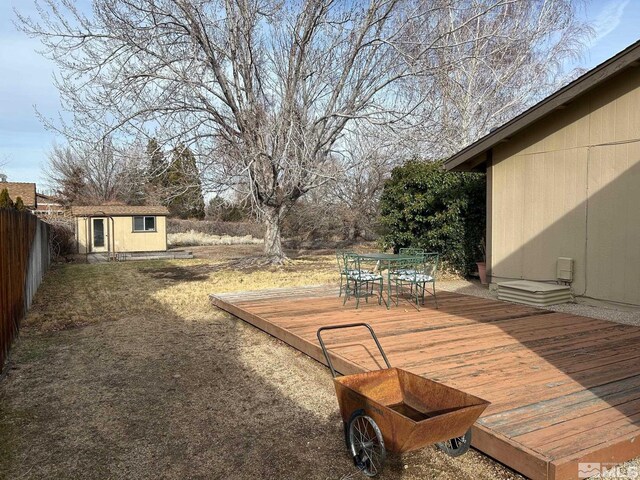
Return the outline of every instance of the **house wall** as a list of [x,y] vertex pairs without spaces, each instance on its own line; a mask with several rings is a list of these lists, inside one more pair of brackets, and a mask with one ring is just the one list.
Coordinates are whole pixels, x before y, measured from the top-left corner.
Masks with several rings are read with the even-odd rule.
[[[114,216],[112,217],[97,217],[107,219],[109,248],[113,250],[115,241],[115,252],[145,252],[164,251],[167,249],[166,224],[166,216],[156,216],[156,232],[133,232],[133,216]],[[89,229],[90,224],[89,217],[76,217],[76,240],[78,244],[78,253],[85,254],[90,252],[91,236]]]
[[559,256],[574,258],[574,293],[579,296],[640,305],[640,68],[631,68],[608,82],[505,142],[495,146],[487,177],[489,201],[487,232],[490,249],[488,260],[493,283],[508,279],[551,281],[556,280],[556,261]]

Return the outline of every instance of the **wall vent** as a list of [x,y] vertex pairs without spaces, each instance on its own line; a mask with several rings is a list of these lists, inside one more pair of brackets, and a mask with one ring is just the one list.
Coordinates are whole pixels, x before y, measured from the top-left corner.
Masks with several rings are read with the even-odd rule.
[[558,257],[557,262],[557,279],[560,281],[569,282],[573,282],[573,259],[566,257]]

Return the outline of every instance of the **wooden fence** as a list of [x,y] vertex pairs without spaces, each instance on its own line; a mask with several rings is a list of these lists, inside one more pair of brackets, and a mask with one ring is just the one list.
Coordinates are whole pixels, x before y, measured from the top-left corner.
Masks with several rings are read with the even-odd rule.
[[50,263],[49,241],[49,226],[30,213],[6,209],[0,209],[0,371],[4,364],[11,344],[18,331],[20,322],[31,305],[32,300]]

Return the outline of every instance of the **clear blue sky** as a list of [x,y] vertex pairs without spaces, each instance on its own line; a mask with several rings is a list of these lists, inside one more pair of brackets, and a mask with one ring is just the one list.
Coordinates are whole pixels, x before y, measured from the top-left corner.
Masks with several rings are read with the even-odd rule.
[[[47,117],[55,117],[60,108],[58,94],[52,83],[53,65],[36,53],[39,43],[18,32],[13,24],[13,7],[19,8],[21,12],[29,13],[34,10],[31,0],[0,0],[0,172],[6,173],[11,181],[36,181],[41,191],[45,189],[45,178],[41,169],[46,163],[47,154],[56,138],[54,134],[46,131],[36,116],[34,106]],[[596,34],[579,66],[590,69],[640,39],[640,0],[591,0],[587,5],[585,16],[594,23]],[[78,0],[78,3],[89,3],[89,0]]]

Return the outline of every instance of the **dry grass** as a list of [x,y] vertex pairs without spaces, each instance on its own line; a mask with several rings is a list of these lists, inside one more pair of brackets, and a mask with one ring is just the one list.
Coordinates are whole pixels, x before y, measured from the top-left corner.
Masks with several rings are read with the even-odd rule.
[[[55,266],[46,278],[13,351],[7,377],[0,382],[0,478],[223,478],[227,479],[268,478],[317,479],[361,478],[345,452],[341,424],[329,372],[323,366],[254,328],[210,306],[209,293],[283,286],[337,282],[333,253],[294,258],[285,268],[240,268],[235,250],[243,255],[256,253],[244,246],[209,251],[211,259]],[[510,472],[474,451],[460,459],[451,459],[432,447],[400,457],[392,456],[381,479],[489,480],[518,478]]]
[[54,266],[48,274],[48,278],[38,293],[31,311],[23,323],[23,329],[48,332],[114,320],[129,316],[143,316],[155,311],[169,309],[183,319],[208,320],[215,313],[209,302],[208,295],[212,293],[303,285],[313,285],[338,282],[334,255],[303,257],[291,260],[286,266],[259,270],[235,270],[228,267],[235,262],[223,262],[199,259],[99,264],[75,264]]
[[191,231],[180,233],[171,233],[167,235],[167,239],[169,246],[173,247],[188,246],[230,245],[253,244],[262,244],[264,240],[255,238],[250,235],[243,236],[215,235],[189,230]]

